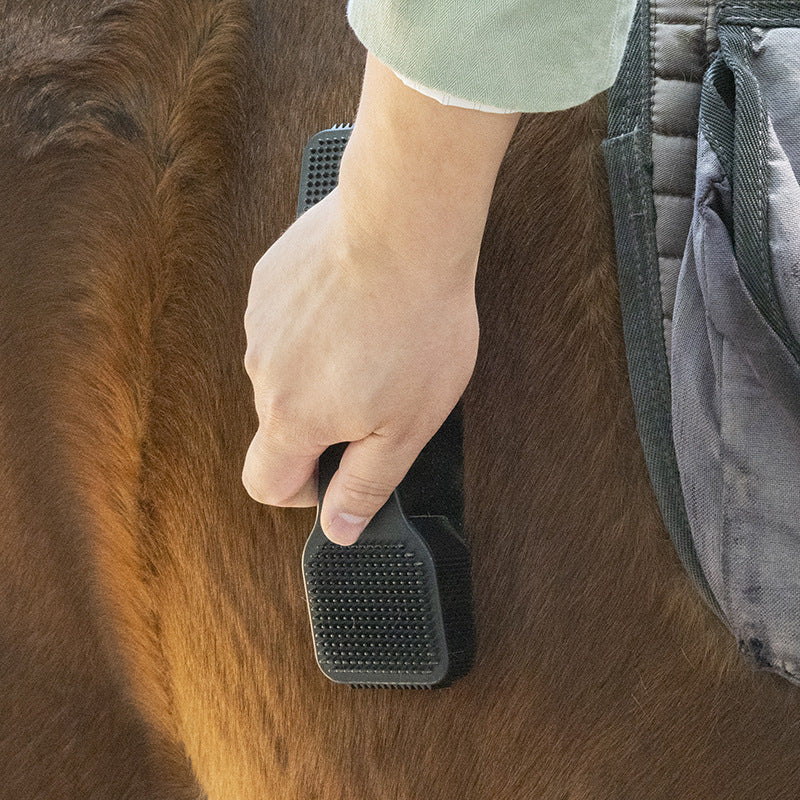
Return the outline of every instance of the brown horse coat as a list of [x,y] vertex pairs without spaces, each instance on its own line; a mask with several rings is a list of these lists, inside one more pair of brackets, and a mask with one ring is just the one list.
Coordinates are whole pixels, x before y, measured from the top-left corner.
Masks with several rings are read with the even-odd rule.
[[355,118],[365,53],[346,23],[344,1],[247,3],[241,0],[0,3],[0,350],[0,797],[7,800],[113,798],[244,800],[570,800],[795,798],[800,770],[800,693],[776,675],[750,672],[730,636],[693,591],[661,522],[636,434],[627,378],[617,295],[612,224],[600,143],[605,131],[605,96],[563,113],[523,116],[500,172],[485,233],[476,289],[482,336],[475,373],[464,395],[466,524],[471,536],[478,636],[478,661],[466,679],[443,691],[354,690],[327,682],[314,662],[299,560],[315,511],[264,507],[249,499],[240,481],[243,458],[257,423],[244,363],[243,317],[252,265],[294,218],[302,146],[313,132]]

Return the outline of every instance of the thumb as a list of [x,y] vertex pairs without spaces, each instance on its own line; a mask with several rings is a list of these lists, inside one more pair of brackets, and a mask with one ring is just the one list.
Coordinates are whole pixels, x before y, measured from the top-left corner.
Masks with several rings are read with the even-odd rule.
[[371,519],[384,504],[410,468],[422,447],[404,447],[396,440],[385,435],[373,433],[358,441],[349,444],[342,455],[339,465],[326,490],[320,516],[323,533],[333,542],[340,545],[349,545],[354,543]]

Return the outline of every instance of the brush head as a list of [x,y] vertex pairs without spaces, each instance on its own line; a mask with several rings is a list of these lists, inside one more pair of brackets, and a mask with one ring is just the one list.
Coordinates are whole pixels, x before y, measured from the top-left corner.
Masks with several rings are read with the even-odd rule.
[[475,656],[475,633],[472,610],[469,550],[445,516],[405,517],[396,491],[369,523],[355,544],[348,546],[333,544],[322,532],[319,515],[324,494],[347,442],[330,447],[319,457],[320,492],[317,519],[303,552],[303,572],[317,664],[325,675],[333,681],[363,687],[429,688],[446,686],[469,671]]

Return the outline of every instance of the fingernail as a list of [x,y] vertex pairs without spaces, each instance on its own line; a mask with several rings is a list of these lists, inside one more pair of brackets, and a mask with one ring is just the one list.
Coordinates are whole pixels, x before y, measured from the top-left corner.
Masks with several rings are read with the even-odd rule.
[[333,516],[325,533],[331,541],[344,546],[353,544],[358,538],[366,526],[368,518],[354,515],[343,512],[338,512]]

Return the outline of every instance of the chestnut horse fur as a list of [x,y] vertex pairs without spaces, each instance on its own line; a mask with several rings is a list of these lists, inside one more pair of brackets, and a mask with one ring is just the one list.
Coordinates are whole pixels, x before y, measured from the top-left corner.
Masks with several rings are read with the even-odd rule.
[[355,118],[366,52],[346,22],[345,0],[218,0],[0,0],[0,514],[0,797],[4,800],[607,800],[789,800],[800,795],[800,692],[775,674],[752,671],[737,653],[734,640],[691,586],[661,520],[635,429],[623,344],[608,186],[600,144],[606,125],[606,94],[565,112],[523,115],[499,173],[483,242],[475,290],[482,333],[476,369],[464,395],[465,522],[471,539],[478,652],[471,674],[444,691],[358,690],[328,682],[315,663],[299,561],[316,510],[267,507],[250,500],[240,480],[244,457],[258,423],[244,366],[244,315],[252,267],[294,219],[302,150],[311,133]]

